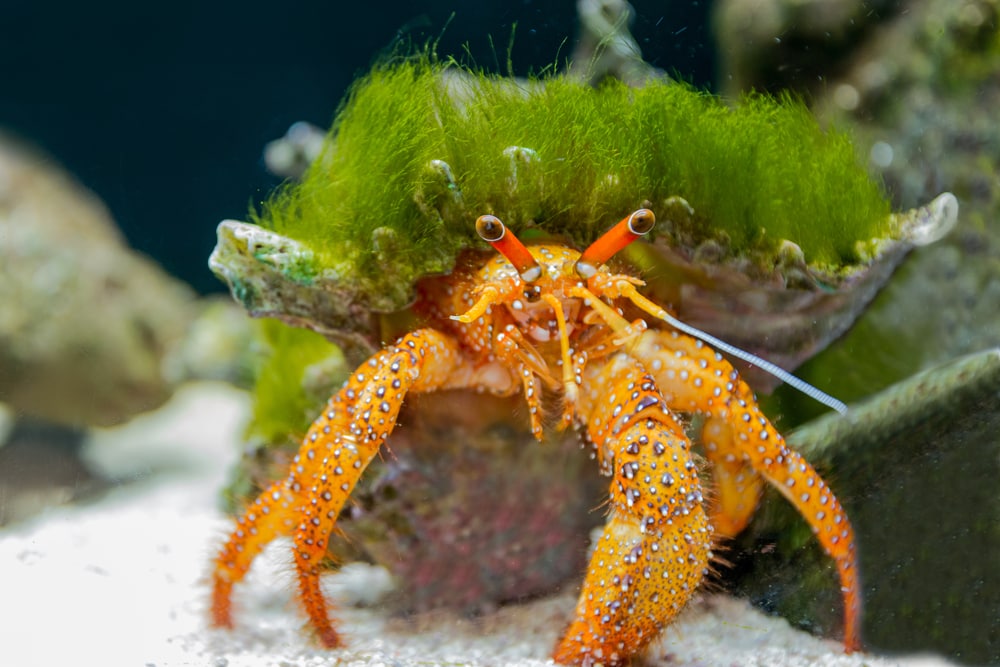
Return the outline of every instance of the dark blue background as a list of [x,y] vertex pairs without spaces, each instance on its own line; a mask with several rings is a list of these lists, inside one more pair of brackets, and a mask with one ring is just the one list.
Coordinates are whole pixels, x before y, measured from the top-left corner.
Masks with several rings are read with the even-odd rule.
[[[277,182],[262,168],[261,149],[299,119],[326,127],[348,84],[402,35],[419,44],[444,32],[437,51],[442,54],[461,54],[466,43],[480,67],[494,68],[497,60],[490,36],[503,62],[512,24],[517,24],[512,60],[519,75],[568,55],[577,28],[574,2],[364,2],[258,2],[82,3],[6,0],[0,14],[0,128],[41,146],[105,200],[132,245],[156,258],[168,269],[204,293],[222,288],[205,266],[218,220],[244,217],[250,202],[259,200]],[[638,16],[632,29],[648,61],[703,86],[710,86],[715,67],[707,25],[708,1],[682,0],[671,2],[634,2]]]

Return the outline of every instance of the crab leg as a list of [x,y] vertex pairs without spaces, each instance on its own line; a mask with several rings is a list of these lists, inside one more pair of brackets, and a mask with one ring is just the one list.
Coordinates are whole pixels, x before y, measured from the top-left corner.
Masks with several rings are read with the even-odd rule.
[[599,459],[614,472],[609,494],[611,514],[593,554],[572,622],[552,655],[557,663],[620,665],[637,653],[641,653],[693,594],[704,575],[710,555],[711,531],[702,506],[702,493],[687,438],[651,378],[639,363],[621,353],[591,363],[584,369],[584,386],[592,389],[580,391],[576,415],[598,452]]
[[733,535],[745,527],[758,502],[761,489],[760,475],[786,497],[811,526],[821,545],[834,561],[839,574],[844,605],[844,644],[847,651],[859,650],[861,605],[853,531],[840,503],[813,467],[798,453],[786,446],[783,438],[760,410],[749,387],[739,377],[726,359],[695,338],[675,332],[647,331],[642,333],[630,351],[657,379],[670,408],[686,412],[696,412],[706,416],[703,437],[708,458],[714,463],[714,479],[719,500],[714,509],[712,521],[725,534]]
[[262,492],[238,520],[236,527],[216,558],[213,576],[211,623],[217,627],[232,628],[231,594],[232,586],[244,578],[254,559],[267,544],[277,537],[291,535],[296,526],[295,513],[306,501],[304,486],[310,484],[316,476],[316,461],[325,444],[319,437],[319,432],[339,432],[346,429],[353,413],[353,401],[348,398],[358,394],[364,389],[357,375],[352,375],[341,390],[330,398],[320,418],[315,421],[294,460],[288,476],[275,482]]
[[210,619],[213,626],[233,628],[231,598],[232,586],[245,576],[254,558],[258,555],[265,545],[277,537],[289,534],[294,527],[293,511],[298,505],[286,478],[276,482],[263,491],[238,520],[237,526],[216,558],[213,575]]
[[[340,639],[329,618],[326,602],[319,585],[320,567],[335,520],[365,468],[393,430],[401,405],[408,391],[420,392],[459,387],[477,387],[508,394],[515,380],[499,376],[496,369],[468,363],[453,338],[434,330],[424,329],[407,334],[394,345],[365,361],[331,400],[326,411],[311,425],[289,476],[268,489],[252,504],[216,560],[213,588],[213,623],[224,626],[231,625],[230,594],[232,585],[244,576],[254,556],[276,535],[292,534],[294,542],[294,559],[299,585],[300,599],[321,642],[328,647],[340,646]],[[289,517],[300,516],[302,521],[294,526]]]

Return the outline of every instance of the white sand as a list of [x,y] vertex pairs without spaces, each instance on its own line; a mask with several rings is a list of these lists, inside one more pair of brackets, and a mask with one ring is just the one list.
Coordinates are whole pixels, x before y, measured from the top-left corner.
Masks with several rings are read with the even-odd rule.
[[[513,605],[474,620],[443,612],[402,619],[389,616],[373,603],[390,582],[381,569],[356,564],[328,577],[324,584],[331,598],[339,602],[338,618],[350,648],[326,652],[311,644],[293,600],[287,542],[278,542],[259,559],[246,582],[237,588],[237,630],[228,632],[207,629],[208,563],[230,524],[217,509],[217,494],[234,452],[246,407],[246,396],[226,387],[206,384],[187,387],[167,408],[120,429],[96,435],[89,450],[91,460],[110,474],[132,480],[91,505],[59,508],[29,522],[0,531],[0,665],[20,667],[66,665],[137,666],[206,665],[214,667],[390,665],[396,667],[447,665],[552,665],[547,656],[573,607],[572,592],[523,605]],[[783,619],[764,616],[742,601],[717,594],[697,599],[652,649],[650,664],[720,665],[947,665],[934,658],[893,659],[866,655],[844,656],[836,642],[821,640],[791,629]]]

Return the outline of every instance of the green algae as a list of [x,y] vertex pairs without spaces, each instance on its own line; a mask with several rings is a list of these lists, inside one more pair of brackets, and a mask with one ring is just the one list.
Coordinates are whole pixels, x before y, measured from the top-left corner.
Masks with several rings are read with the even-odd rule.
[[552,76],[524,81],[482,74],[423,56],[380,66],[356,83],[338,113],[324,151],[300,183],[280,188],[254,215],[254,222],[301,242],[316,254],[316,264],[350,282],[376,311],[404,307],[414,281],[421,276],[449,271],[460,249],[479,246],[472,222],[484,212],[500,216],[516,233],[561,237],[583,247],[625,214],[642,205],[665,209],[671,197],[684,197],[697,214],[659,226],[659,232],[693,241],[716,240],[733,256],[749,256],[765,266],[776,262],[782,241],[791,240],[800,247],[808,264],[827,269],[866,262],[877,253],[876,239],[892,236],[888,202],[879,184],[868,178],[846,133],[820,128],[802,103],[787,97],[748,96],[734,107],[683,84],[662,79],[637,89],[609,79],[595,89],[571,78]]
[[328,393],[328,382],[311,382],[308,374],[319,371],[326,375],[346,375],[343,356],[338,347],[313,331],[289,326],[276,319],[263,319],[258,322],[256,341],[261,353],[253,394],[254,398],[252,417],[248,429],[249,438],[267,443],[283,441],[291,434],[305,433],[325,397],[310,391],[311,385],[319,384],[323,392]]

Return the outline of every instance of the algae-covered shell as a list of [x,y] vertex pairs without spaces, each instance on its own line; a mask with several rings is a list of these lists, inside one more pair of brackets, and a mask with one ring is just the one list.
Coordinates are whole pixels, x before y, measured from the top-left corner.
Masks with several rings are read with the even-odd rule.
[[[653,208],[660,219],[650,245],[626,253],[662,301],[700,326],[794,367],[845,329],[915,240],[905,217],[892,215],[880,186],[868,177],[845,133],[821,129],[799,101],[750,95],[734,106],[675,82],[654,79],[638,89],[612,80],[595,88],[565,76],[523,81],[480,74],[422,57],[378,68],[356,84],[338,114],[322,153],[299,183],[284,186],[252,215],[253,223],[223,222],[210,264],[251,314],[272,316],[316,330],[342,345],[352,361],[377,348],[382,337],[376,314],[406,308],[419,277],[450,272],[459,251],[482,247],[472,222],[484,212],[499,216],[523,238],[555,237],[581,248],[639,205]],[[954,218],[954,198],[946,198],[918,214],[940,228]],[[734,310],[740,314],[738,327],[726,323]],[[772,337],[775,326],[789,333]]]
[[[807,264],[798,245],[786,239],[778,249],[777,260],[769,274],[760,272],[739,259],[729,262],[714,261],[715,248],[711,242],[692,247],[659,239],[648,249],[634,251],[646,258],[641,265],[652,295],[660,302],[673,304],[683,321],[790,370],[796,368],[842,335],[862,312],[911,249],[938,240],[951,229],[957,220],[958,202],[952,194],[945,192],[927,205],[906,212],[890,215],[892,235],[881,240],[869,260],[834,270]],[[759,390],[771,389],[780,381],[755,367],[744,367],[741,373]]]
[[[461,251],[490,249],[476,236],[473,221],[484,212],[499,216],[523,239],[555,238],[582,248],[639,205],[653,208],[659,221],[649,243],[635,243],[616,258],[646,280],[648,293],[692,323],[791,368],[848,326],[911,246],[929,229],[941,234],[955,218],[956,204],[950,194],[908,215],[892,215],[881,188],[867,176],[845,134],[820,129],[800,102],[752,96],[733,107],[681,84],[655,79],[636,89],[611,80],[596,88],[568,78],[516,81],[438,65],[425,58],[379,68],[358,83],[342,108],[321,152],[300,183],[286,185],[252,215],[253,223],[223,221],[211,265],[251,314],[274,317],[318,332],[339,344],[344,355],[307,331],[270,330],[270,370],[259,375],[252,436],[272,446],[245,461],[242,484],[260,490],[295,451],[294,438],[350,368],[393,336],[390,313],[407,307],[420,277],[449,272]],[[543,448],[536,447],[518,398],[498,399],[454,392],[428,401],[409,396],[387,457],[362,479],[338,524],[356,552],[346,553],[340,540],[330,542],[335,559],[371,557],[398,576],[403,608],[453,604],[468,608],[551,590],[581,565],[583,538],[595,519],[603,482],[574,456],[577,442],[565,436]],[[469,554],[460,571],[441,549]],[[236,498],[251,494],[238,485],[231,488]],[[473,510],[489,505],[489,517]]]

